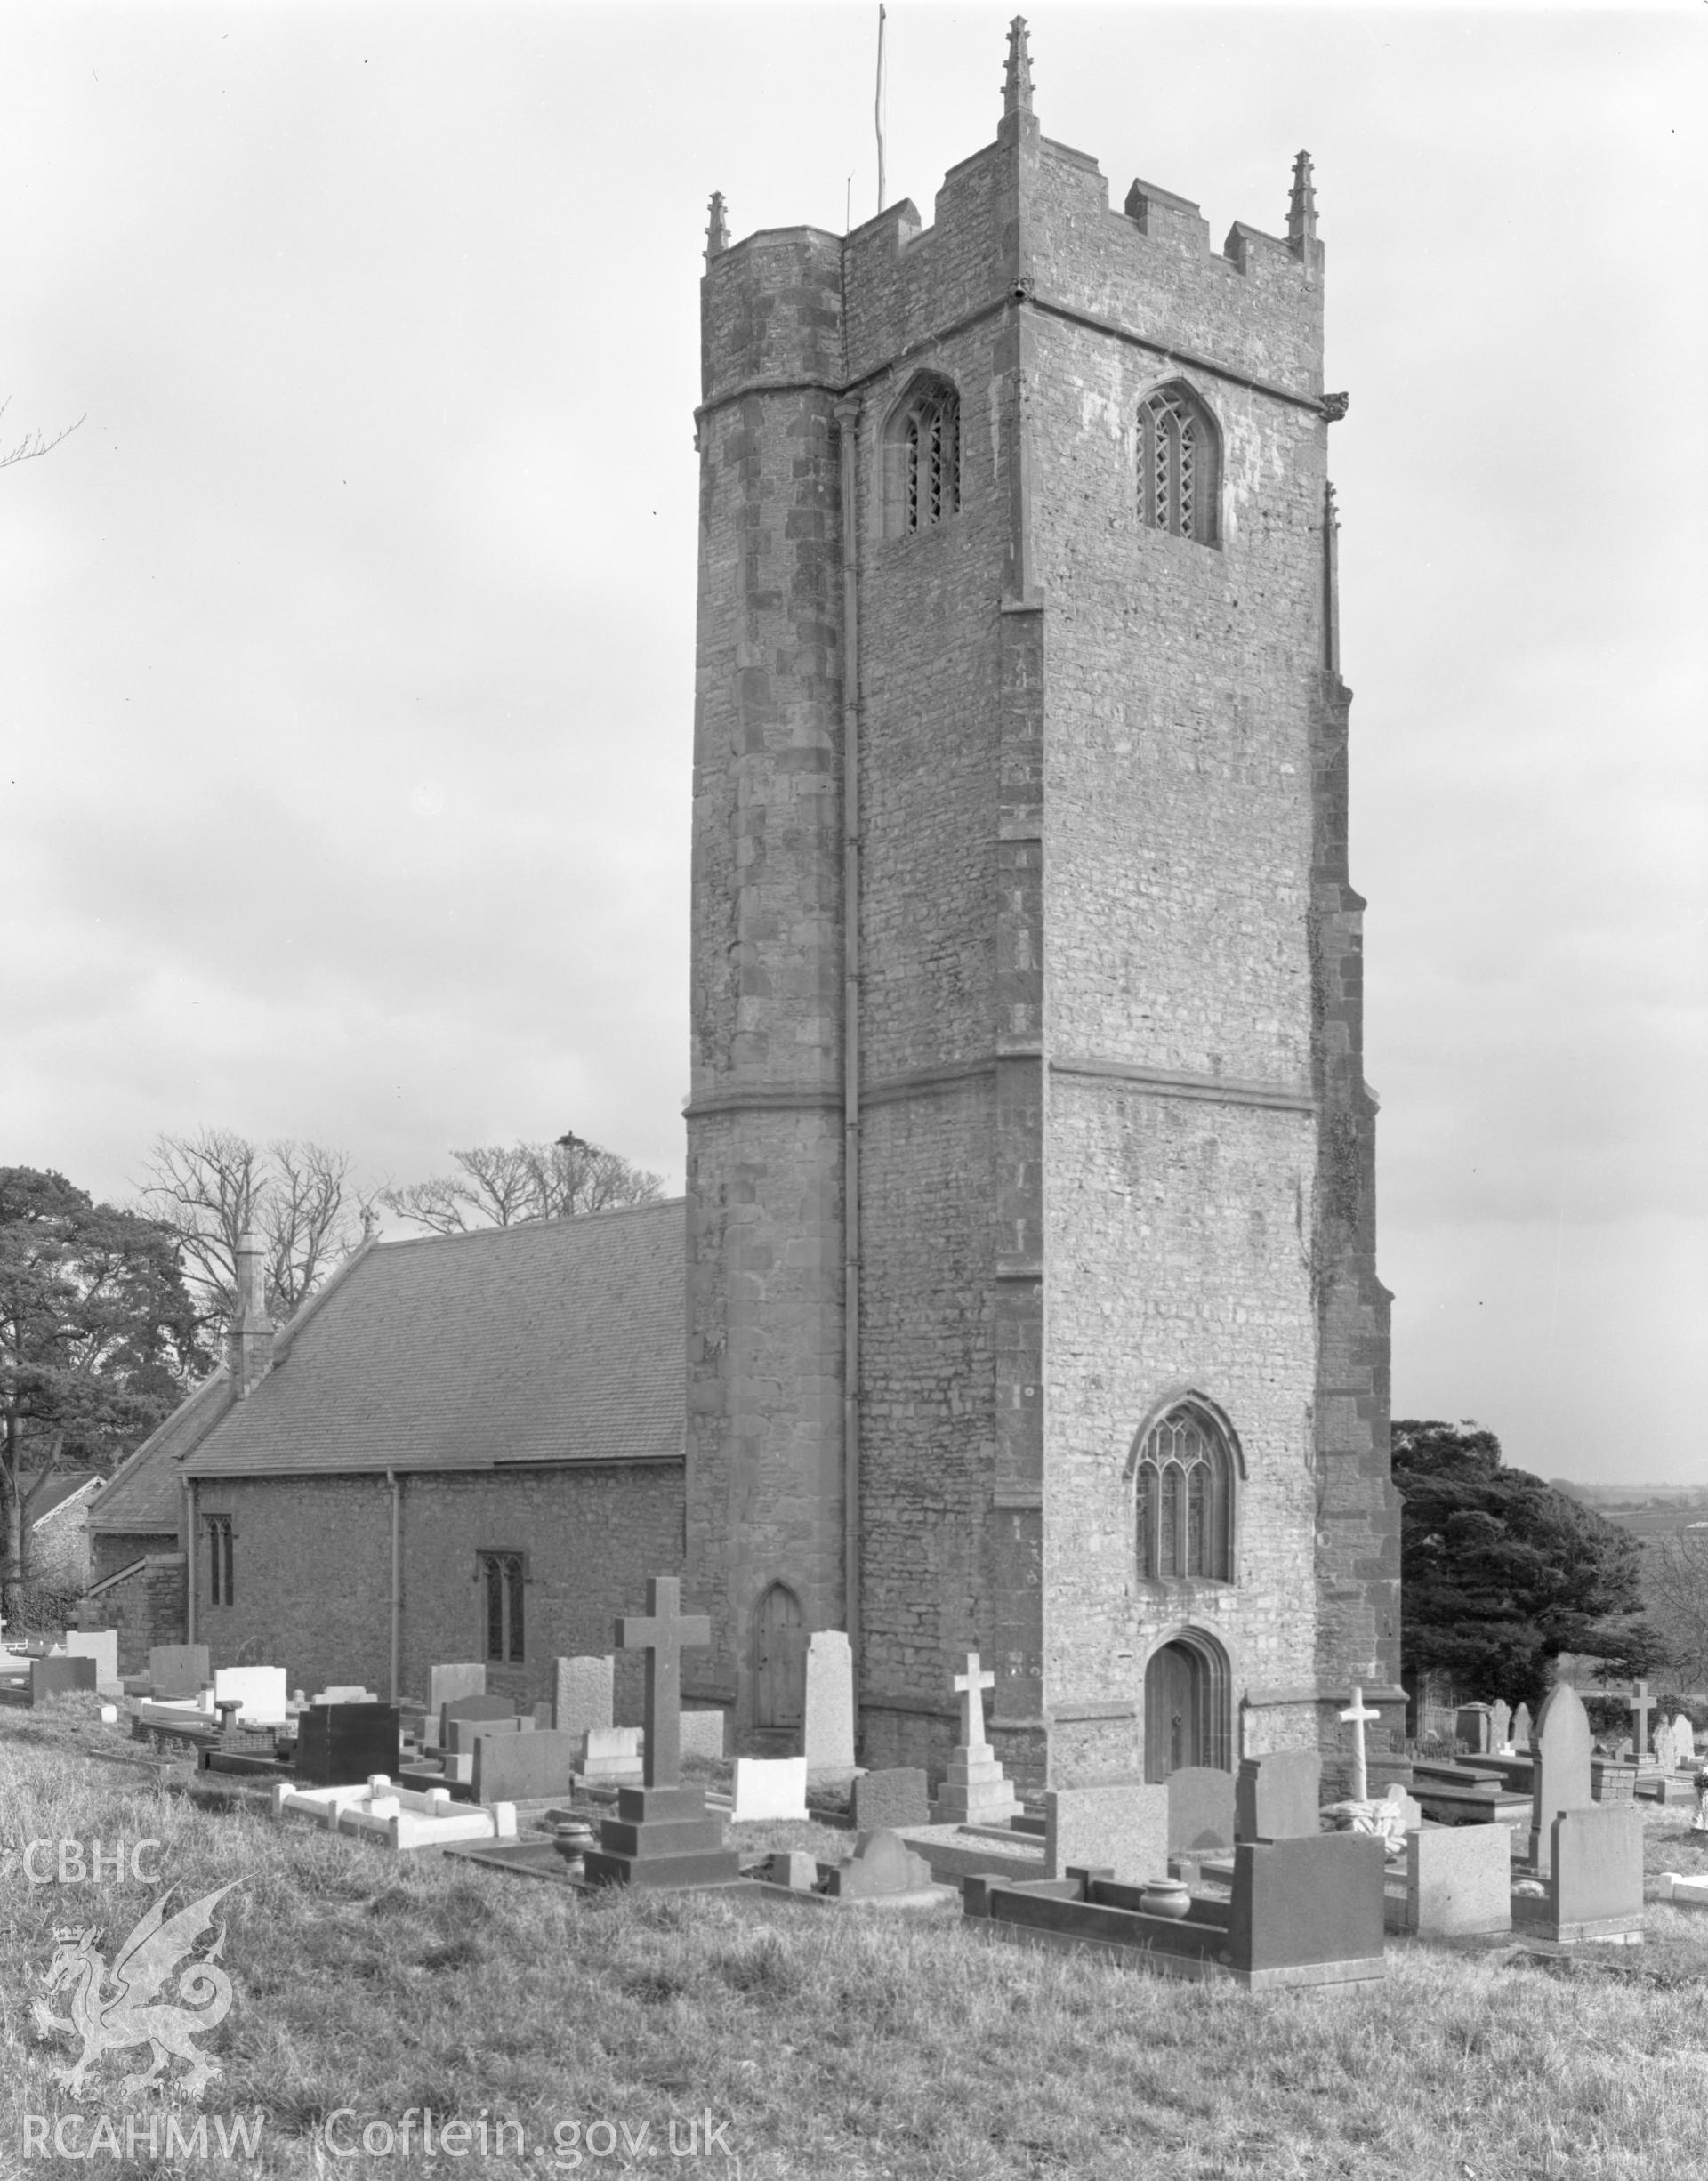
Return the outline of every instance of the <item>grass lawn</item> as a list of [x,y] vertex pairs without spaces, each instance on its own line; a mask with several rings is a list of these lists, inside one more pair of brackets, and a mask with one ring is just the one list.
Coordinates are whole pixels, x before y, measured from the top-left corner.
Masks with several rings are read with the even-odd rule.
[[[109,2169],[113,2160],[55,2156],[50,2129],[58,2115],[140,2117],[136,2170],[330,2174],[427,2169],[417,2134],[408,2155],[339,2157],[371,2121],[396,2130],[411,2107],[487,2128],[488,2153],[435,2157],[432,2172],[719,2173],[751,2181],[973,2181],[1030,2175],[1215,2181],[1329,2175],[1394,2181],[1646,2180],[1708,2173],[1708,1913],[1652,1905],[1648,1944],[1545,1966],[1497,1951],[1390,1944],[1382,1984],[1272,1996],[1183,1984],[988,1944],[955,1919],[758,1906],[712,1895],[591,1900],[455,1863],[416,1862],[246,1809],[218,1815],[163,1792],[148,1772],[95,1760],[88,1750],[136,1750],[71,1702],[52,1713],[0,1712],[0,2177]],[[125,2101],[118,2080],[146,2063],[141,2047],[101,2061],[81,2108],[53,2079],[76,2054],[68,2039],[40,2040],[30,2018],[58,1925],[99,1924],[108,1961],[159,1890],[149,1883],[32,1884],[21,1864],[29,1840],[131,1841],[157,1839],[160,1873],[185,1902],[231,1881],[223,1955],[236,2003],[205,2045],[225,2072],[206,2091],[209,2157],[148,2155],[146,2098]],[[1677,1807],[1648,1817],[1650,1869],[1708,1870],[1708,1855]],[[261,2114],[257,2153],[219,2155],[217,2121]],[[50,2121],[47,2154],[27,2156],[28,2120]]]

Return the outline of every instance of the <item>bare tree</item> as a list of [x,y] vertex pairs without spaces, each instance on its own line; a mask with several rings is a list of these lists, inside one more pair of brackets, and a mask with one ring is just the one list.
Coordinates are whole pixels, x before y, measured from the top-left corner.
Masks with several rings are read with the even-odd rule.
[[[78,428],[85,418],[81,417],[72,424],[64,428],[49,439],[39,430],[27,434],[9,449],[0,443],[0,469],[44,455]],[[0,417],[10,405],[10,397],[0,404]]]
[[380,1202],[396,1215],[442,1235],[657,1202],[665,1189],[662,1178],[569,1131],[553,1142],[472,1147],[451,1152],[457,1172],[380,1192]]
[[1654,1618],[1666,1637],[1675,1666],[1690,1687],[1708,1686],[1708,1526],[1694,1525],[1662,1540],[1645,1567],[1644,1585]]
[[207,1324],[222,1329],[233,1307],[235,1243],[246,1231],[258,1231],[267,1241],[269,1309],[278,1321],[288,1317],[371,1231],[371,1199],[351,1181],[350,1155],[313,1143],[283,1139],[261,1147],[231,1131],[208,1127],[188,1138],[157,1138],[140,1191],[140,1207],[177,1234],[183,1254],[185,1276]]

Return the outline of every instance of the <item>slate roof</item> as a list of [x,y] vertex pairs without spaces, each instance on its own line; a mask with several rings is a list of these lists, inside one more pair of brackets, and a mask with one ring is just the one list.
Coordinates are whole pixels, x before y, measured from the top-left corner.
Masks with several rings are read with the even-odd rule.
[[176,1477],[403,1470],[466,1470],[520,1464],[681,1460],[685,1443],[684,1203],[681,1201],[452,1237],[425,1237],[374,1244],[356,1254],[277,1339],[273,1369],[242,1404],[229,1398],[181,1461],[165,1464]]
[[[29,1519],[32,1528],[44,1520],[68,1501],[89,1485],[101,1482],[94,1471],[62,1471],[54,1475],[30,1511]],[[19,1477],[18,1482],[20,1492],[26,1501],[36,1485],[39,1472],[31,1472]]]
[[181,1516],[181,1460],[232,1404],[227,1372],[222,1367],[200,1386],[127,1459],[91,1504],[89,1525],[92,1533],[135,1535],[178,1533]]

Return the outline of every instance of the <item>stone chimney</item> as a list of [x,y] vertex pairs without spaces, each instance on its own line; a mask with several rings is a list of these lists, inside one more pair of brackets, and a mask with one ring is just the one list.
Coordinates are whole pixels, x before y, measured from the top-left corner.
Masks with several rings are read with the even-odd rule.
[[271,1367],[274,1329],[267,1313],[265,1297],[267,1251],[263,1237],[251,1230],[239,1236],[235,1254],[236,1305],[227,1343],[227,1362],[236,1399],[245,1400]]

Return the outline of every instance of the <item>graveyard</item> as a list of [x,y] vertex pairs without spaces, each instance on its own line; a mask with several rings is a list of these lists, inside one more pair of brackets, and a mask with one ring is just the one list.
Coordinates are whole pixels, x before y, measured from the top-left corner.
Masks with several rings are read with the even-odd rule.
[[[484,2162],[530,2171],[560,2124],[639,2130],[724,2123],[730,2169],[747,2175],[1126,2174],[1140,2138],[1184,2174],[1615,2175],[1687,2170],[1700,2105],[1708,1982],[1708,1845],[1674,1721],[1649,1722],[1646,1690],[1632,1701],[1641,1758],[1598,1756],[1578,1694],[1562,1683],[1531,1722],[1502,1707],[1468,1707],[1452,1759],[1413,1761],[1414,1785],[1369,1793],[1362,1698],[1342,1710],[1353,1794],[1325,1804],[1320,1758],[1306,1750],[1019,1796],[985,1737],[990,1672],[973,1654],[955,1678],[961,1735],[944,1777],[855,1765],[845,1643],[821,1646],[797,1756],[732,1757],[721,1717],[681,1707],[681,1661],[707,1634],[662,1577],[602,1657],[560,1661],[557,1702],[526,1713],[487,1694],[478,1664],[437,1668],[426,1702],[389,1702],[358,1685],[287,1694],[282,1669],[212,1670],[195,1646],[165,1647],[117,1688],[98,1644],[0,1660],[4,1988],[38,1982],[51,1932],[86,1904],[115,1938],[145,1913],[156,1889],[127,1874],[79,1896],[37,1879],[29,1843],[155,1841],[160,1875],[189,1895],[230,1887],[225,1960],[238,1994],[202,2110],[267,2116],[266,2173],[300,2170],[331,2113],[497,2113],[525,2148]],[[68,2105],[52,2043],[24,2033],[0,2127]],[[627,1648],[646,1662],[644,1719],[613,1718],[614,1659]]]
[[[225,2071],[203,2100],[208,2113],[263,2111],[270,2123],[261,2172],[310,2171],[316,2122],[343,2106],[392,2120],[410,2106],[514,2116],[537,2145],[565,2118],[681,2126],[710,2109],[745,2177],[987,2177],[1025,2174],[1131,2175],[1140,2144],[1188,2177],[1373,2172],[1445,2181],[1462,2173],[1607,2177],[1694,2171],[1700,2122],[1708,1918],[1650,1899],[1643,1947],[1585,1950],[1553,1967],[1503,1945],[1389,1938],[1384,1977],[1334,1989],[1258,1993],[1132,1975],[1096,1957],[992,1944],[966,1917],[803,1912],[727,1890],[572,1893],[441,1856],[399,1856],[307,1823],[278,1824],[260,1795],[220,1809],[164,1788],[123,1727],[101,1726],[86,1696],[0,1716],[0,1783],[7,1847],[35,1837],[158,1838],[163,1867],[191,1894],[237,1878],[226,1954],[241,2001],[213,2046]],[[19,1884],[14,1864],[4,1882],[0,1976],[9,1995],[39,1975],[49,1927],[95,1896]],[[0,2103],[0,2138],[15,2143],[20,2112],[59,2109],[55,2049],[20,2035]],[[1652,1889],[1662,1869],[1708,1873],[1683,1808],[1640,1807]],[[821,1850],[838,1837],[824,1825],[753,1824],[754,1851]],[[130,1882],[104,1891],[98,1912],[109,1931],[128,1929],[155,1889]],[[542,2170],[540,2161],[495,2160],[499,2171]]]

